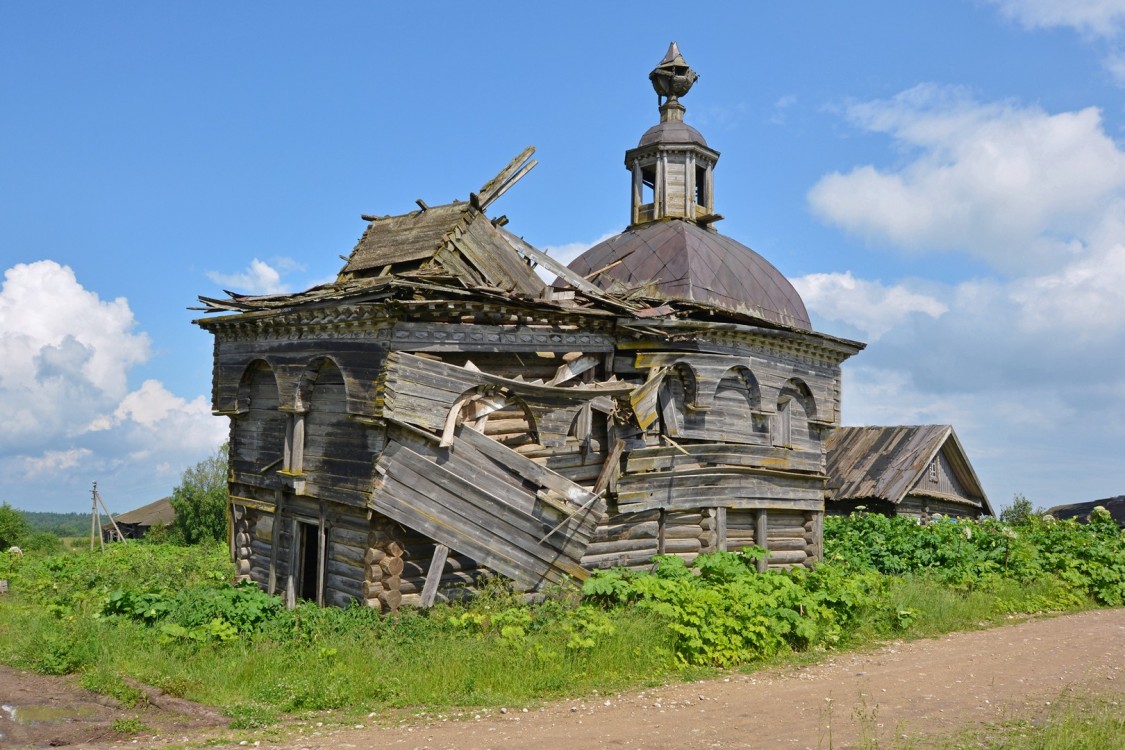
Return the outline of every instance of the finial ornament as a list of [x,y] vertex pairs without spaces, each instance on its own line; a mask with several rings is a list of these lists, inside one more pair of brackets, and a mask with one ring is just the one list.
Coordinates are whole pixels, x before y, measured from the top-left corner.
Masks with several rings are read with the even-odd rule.
[[679,49],[677,44],[674,40],[670,45],[666,54],[662,60],[652,71],[649,76],[654,89],[658,95],[658,104],[662,104],[661,98],[673,103],[680,97],[686,95],[698,77],[697,73],[688,66]]

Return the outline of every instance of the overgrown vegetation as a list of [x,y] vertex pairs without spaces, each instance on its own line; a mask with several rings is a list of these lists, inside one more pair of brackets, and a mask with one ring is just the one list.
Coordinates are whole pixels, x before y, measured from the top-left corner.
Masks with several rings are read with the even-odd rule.
[[127,701],[127,677],[184,697],[223,707],[239,727],[273,722],[281,713],[340,708],[370,710],[391,706],[512,705],[552,696],[615,689],[670,677],[694,678],[712,668],[757,663],[792,652],[833,648],[888,636],[927,635],[1001,620],[1011,615],[1125,603],[1125,537],[1107,515],[1096,514],[1088,525],[1032,517],[1017,527],[999,522],[938,522],[922,527],[910,520],[861,515],[826,521],[826,561],[815,569],[755,573],[757,551],[700,555],[690,566],[678,557],[662,557],[649,575],[608,570],[591,576],[581,590],[560,587],[535,606],[526,604],[497,581],[471,602],[385,617],[365,608],[321,609],[307,603],[289,611],[253,586],[230,586],[231,567],[224,544],[212,543],[188,547],[139,541],[109,545],[105,552],[5,557],[13,593],[0,604],[0,660],[50,675],[81,671],[84,684]]

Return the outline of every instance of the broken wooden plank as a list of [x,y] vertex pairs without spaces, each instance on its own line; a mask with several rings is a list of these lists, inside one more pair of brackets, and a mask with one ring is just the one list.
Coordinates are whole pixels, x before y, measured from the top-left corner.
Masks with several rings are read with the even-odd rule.
[[374,509],[432,538],[437,542],[468,555],[521,584],[534,588],[546,580],[561,581],[568,576],[581,579],[586,575],[577,564],[587,545],[570,536],[556,535],[544,542],[538,541],[545,530],[541,521],[517,510],[482,488],[429,461],[405,447],[392,442],[379,460],[383,476],[373,498]]
[[642,429],[648,429],[658,418],[657,406],[661,383],[668,370],[664,368],[659,368],[652,371],[644,384],[632,390],[629,396],[631,405],[638,423]]
[[424,587],[422,591],[420,603],[422,608],[428,608],[433,605],[442,576],[442,572],[449,552],[449,547],[443,544],[439,544],[435,546],[434,554],[427,572]]
[[584,355],[578,359],[565,363],[558,368],[554,376],[545,384],[549,386],[557,386],[597,366],[600,360],[599,357],[592,355]]

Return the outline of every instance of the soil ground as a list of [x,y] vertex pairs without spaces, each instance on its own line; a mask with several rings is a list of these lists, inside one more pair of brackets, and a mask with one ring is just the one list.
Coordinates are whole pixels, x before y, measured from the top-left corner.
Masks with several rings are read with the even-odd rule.
[[[300,750],[385,748],[483,750],[617,748],[847,748],[863,740],[885,747],[906,737],[946,735],[983,724],[1042,716],[1059,697],[1095,695],[1125,705],[1125,609],[1101,610],[919,641],[890,643],[869,652],[838,654],[809,667],[774,669],[695,683],[670,685],[615,695],[556,702],[535,708],[510,707],[463,715],[451,714],[408,719],[374,716],[363,721],[368,726],[332,727],[305,722],[288,727],[281,742],[275,732],[223,732],[235,743]],[[216,716],[210,711],[165,698],[145,713],[107,707],[69,681],[0,669],[1,746],[14,747],[56,744],[155,746],[213,737]],[[68,722],[21,724],[11,721],[10,708],[37,704],[88,711]],[[129,738],[111,732],[112,720],[135,715],[153,729]]]

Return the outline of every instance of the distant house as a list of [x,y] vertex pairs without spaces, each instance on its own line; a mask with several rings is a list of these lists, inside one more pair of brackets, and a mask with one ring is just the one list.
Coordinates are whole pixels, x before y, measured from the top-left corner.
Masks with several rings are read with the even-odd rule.
[[1056,506],[1047,510],[1046,513],[1058,519],[1067,519],[1072,518],[1082,523],[1088,522],[1090,515],[1094,508],[1100,506],[1105,508],[1120,527],[1125,528],[1125,495],[1100,500]]
[[[114,520],[121,533],[120,538],[129,539],[139,539],[144,537],[153,525],[170,525],[176,516],[169,496],[131,511],[115,516]],[[102,528],[102,536],[105,541],[118,541],[119,537],[112,524],[105,524]]]
[[980,482],[952,427],[948,425],[922,425],[882,427],[842,427],[833,431],[826,442],[828,485],[827,513],[834,515],[843,515],[859,509],[891,515],[910,515],[926,521],[933,515],[975,518],[994,515]]

